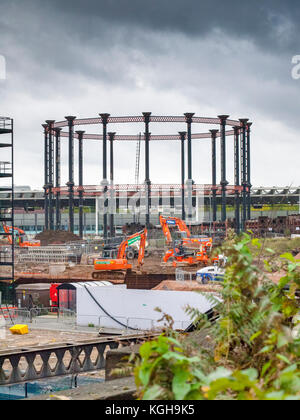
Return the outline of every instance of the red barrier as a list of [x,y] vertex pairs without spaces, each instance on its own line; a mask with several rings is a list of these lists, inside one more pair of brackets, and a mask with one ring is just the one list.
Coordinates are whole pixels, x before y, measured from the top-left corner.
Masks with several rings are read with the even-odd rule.
[[1,308],[0,309],[0,317],[1,315],[5,318],[3,319],[12,319],[17,318],[17,312],[18,308],[16,307],[3,307]]

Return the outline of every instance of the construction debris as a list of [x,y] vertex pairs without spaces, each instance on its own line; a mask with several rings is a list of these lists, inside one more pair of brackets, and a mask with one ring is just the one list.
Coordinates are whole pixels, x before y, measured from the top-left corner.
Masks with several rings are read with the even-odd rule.
[[44,231],[36,235],[35,239],[40,240],[42,246],[52,245],[59,244],[64,244],[70,242],[77,241],[81,240],[79,236],[76,235],[71,232],[65,231],[51,231],[47,230],[49,231]]

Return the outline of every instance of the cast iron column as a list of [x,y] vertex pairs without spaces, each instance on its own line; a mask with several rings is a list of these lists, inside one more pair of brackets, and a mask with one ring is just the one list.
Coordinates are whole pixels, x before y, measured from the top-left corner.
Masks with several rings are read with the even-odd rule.
[[60,198],[61,176],[61,142],[60,135],[62,129],[60,128],[55,128],[55,161],[55,175],[56,197],[56,229],[57,231],[61,229],[61,224],[60,203]]
[[214,130],[210,130],[211,134],[212,152],[212,221],[215,222],[217,221],[217,182],[216,161],[216,141],[218,130],[216,129],[212,129]]
[[48,145],[49,149],[49,228],[50,230],[54,230],[54,213],[53,198],[54,176],[54,149],[53,126],[55,122],[54,120],[47,120],[49,137],[48,141],[49,141]]
[[107,189],[108,191],[107,184],[108,186],[107,177],[107,129],[108,121],[110,114],[106,113],[101,113],[103,114],[99,114],[101,118],[103,126],[103,179],[102,183],[103,187],[104,205],[103,224],[103,235],[106,240],[108,235],[107,216],[108,203],[107,200]]
[[110,144],[110,184],[111,192],[110,201],[111,199],[110,208],[110,235],[112,239],[115,235],[114,218],[114,202],[113,200],[115,199],[114,192],[114,148],[115,132],[110,132],[109,134],[108,132]]
[[246,133],[247,127],[246,127],[248,120],[249,119],[240,119],[241,125],[242,134],[241,143],[241,157],[242,163],[241,168],[242,188],[243,186],[242,197],[243,206],[242,213],[242,230],[245,231],[245,226],[247,218],[247,188],[248,184],[247,175],[247,162],[246,141]]
[[45,225],[45,230],[49,230],[49,215],[48,196],[49,173],[49,164],[48,157],[49,153],[48,140],[48,124],[41,124],[44,129],[44,188],[44,203]]
[[79,131],[79,130],[75,132],[78,136],[78,155],[79,177],[79,185],[78,189],[79,193],[79,235],[82,240],[83,236],[83,136],[85,132],[86,131]]
[[248,189],[247,196],[247,219],[251,221],[251,189],[252,185],[251,184],[251,157],[250,140],[251,128],[252,124],[250,121],[247,125],[247,174],[247,184]]
[[69,130],[69,180],[67,184],[69,193],[69,231],[73,233],[74,233],[74,177],[74,120],[77,118],[74,116],[69,116],[65,117],[68,122]]
[[[240,187],[240,127],[233,126],[234,132],[234,171],[235,187]],[[239,234],[240,232],[240,192],[238,188],[236,188],[235,193],[235,217],[236,233]]]
[[187,182],[188,186],[188,216],[189,222],[192,217],[192,190],[193,186],[192,171],[192,124],[194,113],[184,113],[187,125],[187,137],[188,159],[188,178]]
[[221,115],[217,117],[220,119],[221,147],[221,183],[220,181],[222,193],[221,204],[222,207],[221,212],[221,221],[225,222],[227,218],[226,209],[227,202],[226,197],[226,190],[228,183],[226,179],[226,126],[227,120],[229,116],[227,115]]
[[187,132],[188,150],[188,180],[192,180],[192,128],[192,124],[194,113],[187,113],[183,114],[185,115],[187,126]]
[[146,203],[146,226],[148,230],[150,227],[150,213],[151,201],[150,203],[151,197],[151,192],[150,169],[150,155],[149,148],[150,136],[149,127],[151,115],[151,112],[143,112],[144,119],[145,125],[145,183],[146,189],[145,193]]
[[182,215],[181,217],[184,221],[186,217],[185,212],[185,143],[187,132],[179,132],[179,133],[181,140],[181,191],[182,201],[181,205],[182,207]]

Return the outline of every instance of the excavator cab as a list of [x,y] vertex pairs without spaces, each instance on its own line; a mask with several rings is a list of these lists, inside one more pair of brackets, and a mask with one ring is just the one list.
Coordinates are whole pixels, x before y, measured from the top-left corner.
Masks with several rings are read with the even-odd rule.
[[108,259],[118,258],[117,257],[118,249],[114,247],[104,247],[104,250],[103,248],[101,258]]

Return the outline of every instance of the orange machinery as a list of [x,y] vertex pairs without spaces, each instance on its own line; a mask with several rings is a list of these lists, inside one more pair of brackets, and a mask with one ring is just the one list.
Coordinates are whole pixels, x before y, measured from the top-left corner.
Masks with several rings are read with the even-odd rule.
[[2,223],[3,229],[6,234],[6,237],[11,245],[13,242],[13,231],[17,232],[17,245],[21,247],[38,247],[41,245],[39,240],[33,240],[29,241],[27,236],[23,230],[15,227],[9,226],[3,223],[3,225]]
[[[163,263],[168,263],[170,259],[173,260],[172,266],[176,267],[178,265],[196,265],[201,264],[205,266],[209,264],[210,258],[203,245],[201,245],[200,250],[198,250],[191,248],[184,247],[181,240],[180,244],[175,244],[175,246],[167,251],[163,258]],[[218,260],[218,257],[212,259],[213,262]]]
[[98,279],[102,276],[97,272],[100,271],[129,271],[132,269],[132,265],[128,263],[126,256],[126,248],[139,241],[138,267],[139,268],[143,265],[144,261],[145,249],[147,237],[147,229],[144,230],[128,237],[128,238],[123,241],[119,247],[116,258],[102,258],[94,260],[94,268],[96,271],[92,273],[93,279]]
[[[170,217],[166,218],[161,215],[160,218],[160,222],[167,244],[170,245],[173,243],[170,227],[177,227],[181,235],[180,244],[167,251],[163,259],[164,263],[167,263],[171,258],[174,259],[173,265],[176,266],[176,262],[189,265],[194,265],[200,263],[207,265],[209,261],[209,257],[212,249],[212,238],[204,236],[202,237],[193,237],[190,232],[184,221],[175,217]],[[192,250],[197,250],[193,254]]]

